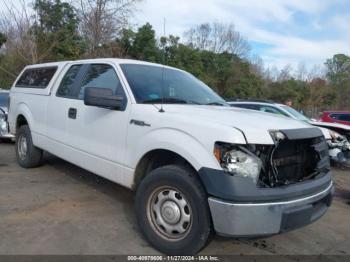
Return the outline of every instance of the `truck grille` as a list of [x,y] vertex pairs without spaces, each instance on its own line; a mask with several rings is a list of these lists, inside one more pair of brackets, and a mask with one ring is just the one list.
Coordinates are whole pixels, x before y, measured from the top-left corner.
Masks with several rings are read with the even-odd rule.
[[276,184],[283,185],[294,183],[313,178],[322,173],[327,173],[329,170],[329,164],[328,147],[325,139],[318,137],[318,138],[295,140],[285,140],[280,142],[272,155],[272,167],[275,172]]
[[307,180],[314,179],[328,173],[330,169],[330,164],[328,146],[324,137],[319,129],[314,129],[310,129],[281,131],[286,137],[282,140],[276,142],[274,146],[270,146],[261,148],[258,150],[261,152],[260,157],[263,161],[264,165],[264,169],[260,177],[259,182],[262,187],[272,187],[283,186],[293,184]]

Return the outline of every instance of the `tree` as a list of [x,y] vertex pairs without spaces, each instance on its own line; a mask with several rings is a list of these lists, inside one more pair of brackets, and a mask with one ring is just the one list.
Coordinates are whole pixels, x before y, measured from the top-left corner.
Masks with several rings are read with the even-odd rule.
[[74,0],[77,4],[81,21],[80,28],[83,35],[88,45],[88,56],[93,57],[101,56],[100,55],[103,51],[103,47],[108,46],[114,39],[118,37],[123,30],[127,27],[129,18],[134,10],[136,4],[142,0]]
[[250,60],[250,64],[252,72],[253,72],[257,75],[261,77],[265,77],[267,72],[266,71],[264,67],[264,63],[263,59],[259,56],[257,55],[253,55]]
[[[31,11],[28,9],[24,0],[20,0],[16,3],[9,1],[3,1],[6,11],[2,11],[0,21],[0,29],[6,37],[6,53],[13,57],[11,59],[16,59],[16,63],[21,70],[24,64],[29,63],[33,64],[38,62],[38,54],[36,38],[32,30],[33,20],[30,14]],[[12,74],[17,74],[17,65],[16,69]]]
[[306,81],[297,80],[292,78],[285,80],[274,82],[269,85],[268,92],[265,96],[269,99],[277,102],[284,103],[286,100],[291,99],[296,107],[300,108],[304,106],[304,102],[309,95],[309,90]]
[[307,69],[305,65],[305,63],[300,62],[298,65],[298,67],[296,73],[296,78],[299,80],[306,80],[308,75],[308,73]]
[[5,37],[6,35],[6,48],[1,49],[0,60],[0,88],[8,88],[13,82],[25,65],[30,64],[34,64],[38,62],[38,51],[35,36],[32,30],[33,19],[30,15],[31,11],[28,9],[24,0],[18,0],[15,5],[14,1],[3,1],[4,8],[1,12],[0,21],[0,30]]
[[133,38],[132,41],[132,46],[130,47],[130,51],[129,53],[133,58],[152,62],[162,62],[161,60],[162,54],[161,56],[161,51],[157,45],[157,41],[155,37],[155,32],[152,27],[149,23],[148,23],[143,26],[139,28],[137,32],[135,33]]
[[285,81],[291,79],[292,77],[291,78],[292,66],[290,65],[286,65],[280,72],[280,73],[277,79],[279,81]]
[[338,109],[349,109],[350,101],[350,57],[346,55],[342,54],[335,54],[332,59],[328,59],[325,64],[327,69],[327,77],[331,84],[335,87],[338,98]]
[[232,63],[230,67],[229,76],[226,85],[227,85],[225,94],[222,95],[227,98],[244,99],[258,99],[264,97],[264,93],[263,89],[264,85],[263,80],[252,68],[250,63],[242,60],[237,57],[234,57]]
[[342,82],[350,80],[350,57],[344,54],[335,54],[332,59],[328,59],[325,64],[327,69],[327,77],[330,82],[334,85],[337,86],[341,84]]
[[312,109],[316,108],[319,110],[325,110],[333,105],[336,101],[336,94],[334,89],[333,89],[328,85],[326,80],[319,78],[315,78],[309,82],[308,86],[309,92],[310,90],[309,96],[305,102],[305,107],[312,111],[315,111]]
[[73,6],[60,0],[34,0],[35,22],[33,27],[41,53],[46,55],[45,60],[57,60],[78,59],[84,52],[84,43],[82,38],[78,34],[78,27],[79,21]]
[[123,56],[131,56],[130,51],[132,47],[134,39],[135,39],[135,34],[136,34],[133,30],[129,29],[123,29],[121,33],[121,37],[116,39],[116,42],[120,45],[122,50],[123,50]]
[[185,32],[187,42],[191,47],[214,52],[215,53],[220,53],[227,52],[236,55],[240,57],[246,57],[250,50],[249,44],[235,28],[234,24],[225,24],[216,22],[212,24],[207,23],[199,25]]

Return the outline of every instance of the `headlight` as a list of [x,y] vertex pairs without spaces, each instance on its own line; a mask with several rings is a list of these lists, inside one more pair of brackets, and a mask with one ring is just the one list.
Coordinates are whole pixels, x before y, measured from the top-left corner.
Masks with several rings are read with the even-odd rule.
[[271,129],[270,134],[272,138],[275,143],[278,143],[283,140],[287,138],[286,137],[281,131],[277,130],[272,130]]
[[214,152],[216,157],[223,168],[224,169],[233,175],[235,175],[252,179],[255,183],[257,182],[262,168],[262,161],[256,156],[245,148],[237,146],[224,144],[225,145],[220,145],[216,144]]
[[7,124],[5,115],[1,114],[0,115],[0,131],[5,132],[7,132]]

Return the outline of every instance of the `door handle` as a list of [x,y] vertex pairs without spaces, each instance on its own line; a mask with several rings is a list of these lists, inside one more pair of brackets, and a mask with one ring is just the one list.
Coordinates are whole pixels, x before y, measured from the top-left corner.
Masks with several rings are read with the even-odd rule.
[[76,119],[77,115],[77,109],[75,108],[69,108],[68,115],[68,117],[72,119]]

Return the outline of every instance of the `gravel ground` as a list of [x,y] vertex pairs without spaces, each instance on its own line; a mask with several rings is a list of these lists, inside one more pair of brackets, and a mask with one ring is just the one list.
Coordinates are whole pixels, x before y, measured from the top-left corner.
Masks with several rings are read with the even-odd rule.
[[[14,144],[1,143],[0,151],[0,254],[94,254],[98,255],[129,254],[159,254],[141,236],[136,224],[133,207],[133,193],[126,189],[50,155],[45,155],[45,165],[36,169],[26,170],[19,167],[15,161]],[[350,254],[350,171],[337,169],[332,171],[335,178],[336,192],[333,204],[326,215],[314,224],[285,234],[262,239],[248,240],[215,237],[200,254],[231,255],[229,254],[244,255],[276,254],[285,255],[337,255]]]

